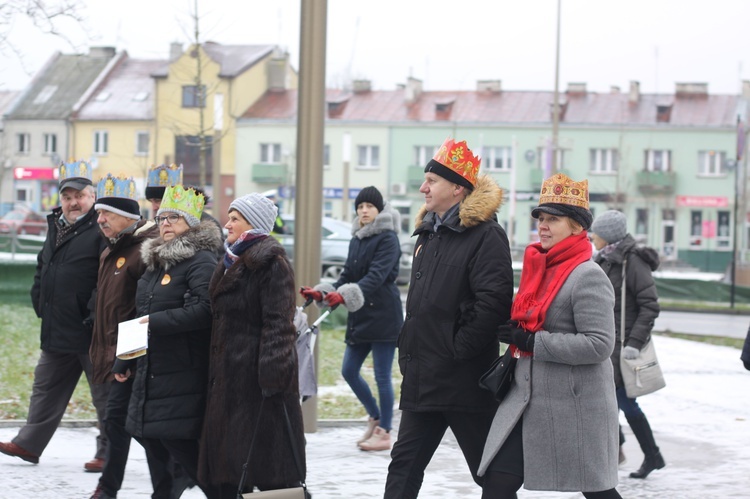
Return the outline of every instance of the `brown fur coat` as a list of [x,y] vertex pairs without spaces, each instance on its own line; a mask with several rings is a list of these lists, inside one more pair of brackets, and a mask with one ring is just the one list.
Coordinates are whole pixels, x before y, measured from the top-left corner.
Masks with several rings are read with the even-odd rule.
[[[201,442],[199,478],[203,483],[238,485],[255,426],[260,425],[254,450],[248,469],[247,484],[260,486],[293,485],[304,479],[304,441],[302,417],[299,401],[298,366],[295,346],[296,332],[293,322],[295,307],[295,288],[293,271],[282,247],[274,238],[269,237],[249,247],[226,272],[223,262],[219,262],[210,284],[213,322],[210,356],[208,397]],[[282,403],[286,404],[292,424],[293,437],[301,456],[303,477],[299,476],[291,451]],[[265,400],[263,414],[258,414],[264,394],[268,396]]]

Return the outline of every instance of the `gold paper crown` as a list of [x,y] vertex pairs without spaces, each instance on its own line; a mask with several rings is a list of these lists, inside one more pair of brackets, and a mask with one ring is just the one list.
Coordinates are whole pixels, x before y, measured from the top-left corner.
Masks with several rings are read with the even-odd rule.
[[468,147],[466,141],[456,142],[451,138],[447,138],[432,159],[453,171],[468,181],[472,186],[476,186],[476,181],[481,161],[481,159],[475,156]]
[[588,180],[583,180],[578,183],[562,173],[558,173],[544,180],[541,188],[539,201],[539,205],[553,203],[574,206],[586,209],[589,209],[589,201]]

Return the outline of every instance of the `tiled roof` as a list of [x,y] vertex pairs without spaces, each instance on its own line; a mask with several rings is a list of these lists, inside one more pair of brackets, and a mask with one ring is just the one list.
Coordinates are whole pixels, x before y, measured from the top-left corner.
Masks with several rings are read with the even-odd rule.
[[9,115],[7,119],[67,119],[74,105],[105,68],[115,54],[114,50],[108,51],[97,50],[96,55],[82,54],[64,54],[56,53],[44,67],[34,78],[21,100]]
[[[234,77],[239,75],[265,57],[273,51],[274,45],[222,45],[215,42],[204,42],[203,47],[207,55],[214,61],[220,65],[219,77]],[[169,63],[164,63],[152,72],[153,77],[168,77]]]
[[[371,91],[356,93],[334,90],[327,90],[327,117],[328,122],[345,121],[380,123],[429,123],[452,122],[486,124],[544,125],[552,122],[553,91],[430,91],[422,92],[413,104],[405,102],[405,89],[390,91]],[[564,106],[561,124],[571,124],[633,126],[657,126],[657,105],[671,105],[668,124],[674,126],[732,127],[736,122],[736,113],[739,96],[733,95],[710,95],[699,97],[679,97],[668,94],[640,94],[638,102],[631,104],[627,93],[588,93],[566,95],[561,92],[560,99]],[[243,114],[243,119],[287,121],[295,119],[298,94],[295,89],[281,92],[268,92]]]
[[164,60],[143,60],[124,57],[113,70],[101,83],[75,115],[76,120],[152,120],[154,116],[154,97],[155,83],[151,75],[154,70],[164,64]]
[[3,115],[8,111],[15,101],[21,94],[21,91],[0,91],[0,130],[2,130]]

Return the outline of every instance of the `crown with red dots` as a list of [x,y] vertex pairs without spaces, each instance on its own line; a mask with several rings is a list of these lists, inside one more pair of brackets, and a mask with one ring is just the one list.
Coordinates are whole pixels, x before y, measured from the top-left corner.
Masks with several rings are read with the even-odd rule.
[[589,209],[589,197],[588,180],[583,180],[579,182],[573,180],[564,174],[558,173],[544,180],[541,188],[539,201],[539,205],[554,203]]

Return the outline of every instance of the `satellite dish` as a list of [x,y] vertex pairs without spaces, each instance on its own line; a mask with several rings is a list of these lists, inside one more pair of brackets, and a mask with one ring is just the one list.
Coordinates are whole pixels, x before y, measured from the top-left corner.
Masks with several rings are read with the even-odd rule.
[[530,150],[525,151],[524,155],[525,159],[529,162],[533,162],[535,158],[535,153],[533,150],[529,149]]
[[99,164],[98,157],[95,156],[90,159],[89,163],[93,170],[96,170],[99,166]]

